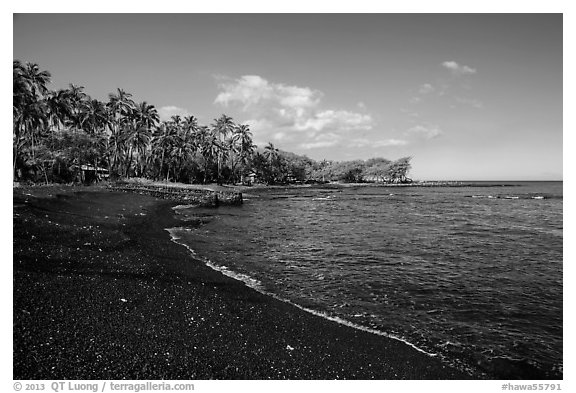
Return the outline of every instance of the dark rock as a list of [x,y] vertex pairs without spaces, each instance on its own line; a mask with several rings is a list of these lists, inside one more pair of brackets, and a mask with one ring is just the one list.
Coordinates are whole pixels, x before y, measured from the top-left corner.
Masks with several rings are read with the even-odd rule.
[[221,205],[230,205],[237,206],[243,203],[242,193],[230,191],[217,191],[193,189],[189,189],[165,186],[139,185],[119,184],[108,187],[115,191],[139,193],[141,195],[148,195],[162,199],[166,199],[189,204],[196,204],[205,207],[217,207]]

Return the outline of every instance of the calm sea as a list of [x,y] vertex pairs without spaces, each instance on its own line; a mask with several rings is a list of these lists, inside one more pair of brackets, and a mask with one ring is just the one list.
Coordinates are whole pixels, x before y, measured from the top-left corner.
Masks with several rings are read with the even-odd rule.
[[210,266],[240,280],[261,291],[341,322],[397,338],[479,377],[512,378],[562,378],[563,357],[562,282],[563,243],[562,182],[507,182],[505,187],[482,182],[481,186],[420,188],[414,187],[326,187],[271,189],[245,193],[245,204],[241,207],[221,207],[217,209],[181,207],[174,209],[183,226],[169,230],[176,242],[185,245]]

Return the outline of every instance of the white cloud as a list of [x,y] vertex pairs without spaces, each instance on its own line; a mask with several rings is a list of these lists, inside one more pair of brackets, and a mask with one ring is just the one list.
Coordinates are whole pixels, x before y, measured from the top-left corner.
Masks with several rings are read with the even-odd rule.
[[433,86],[427,82],[419,87],[418,92],[419,94],[423,95],[431,93],[435,90]]
[[454,61],[446,61],[442,63],[442,66],[446,68],[452,72],[453,74],[458,75],[476,74],[477,70],[474,68],[470,67],[466,65],[461,65],[458,63]]
[[311,108],[318,105],[323,94],[321,92],[310,89],[306,87],[288,86],[280,84],[275,84],[274,87],[278,94],[279,103],[284,107],[293,108]]
[[427,139],[431,139],[437,137],[443,133],[439,127],[434,125],[430,126],[417,125],[407,130],[406,134],[424,138]]
[[325,129],[363,130],[368,130],[372,128],[372,119],[370,115],[368,115],[340,110],[341,111],[326,110],[325,111],[319,112],[308,117],[297,118],[294,126],[296,130],[307,131],[305,130],[321,131]]
[[313,140],[309,142],[303,143],[302,142],[299,146],[302,148],[307,150],[317,148],[321,148],[332,147],[336,145],[341,142],[342,138],[341,136],[335,133],[330,132],[330,133],[321,134],[313,138]]
[[158,109],[158,113],[161,120],[169,120],[172,116],[176,115],[180,115],[182,117],[190,115],[190,112],[186,109],[175,106],[165,106]]
[[350,142],[349,146],[354,147],[374,147],[378,148],[383,147],[387,147],[400,146],[407,145],[409,141],[396,139],[391,139],[373,140],[366,138],[356,138]]
[[400,146],[407,145],[408,141],[404,140],[392,139],[385,139],[387,140],[382,140],[374,141],[372,144],[373,147],[385,147]]
[[465,98],[456,96],[455,99],[458,103],[471,106],[477,109],[482,109],[484,106],[483,102],[479,100],[471,98]]
[[320,141],[316,142],[312,142],[300,144],[300,147],[307,150],[311,149],[320,148],[332,147],[336,145],[339,141]]
[[219,93],[214,102],[227,106],[230,102],[240,102],[244,104],[246,109],[251,105],[256,104],[262,100],[272,96],[272,89],[268,82],[259,76],[246,75],[235,81],[226,80],[219,85],[219,88],[224,91]]
[[282,84],[269,83],[266,79],[256,75],[245,75],[238,79],[232,80],[228,78],[220,78],[224,80],[217,86],[222,90],[217,96],[214,102],[220,104],[227,105],[235,103],[239,103],[243,105],[243,110],[247,110],[254,106],[273,103],[281,107],[294,110],[313,107],[317,105],[322,97],[322,92],[305,87],[290,86]]
[[[373,129],[374,121],[370,114],[338,109],[323,108],[322,102],[324,95],[321,91],[307,87],[295,86],[271,82],[257,75],[246,75],[236,79],[220,77],[218,87],[220,91],[216,98],[214,103],[226,106],[235,106],[250,117],[249,123],[254,134],[254,138],[258,140],[266,139],[298,144],[301,148],[308,149],[333,146],[340,142],[344,135],[360,131],[367,131]],[[361,109],[366,109],[362,104]]]
[[425,84],[420,85],[417,90],[416,92],[417,94],[409,98],[409,102],[412,104],[417,104],[424,101],[423,100],[424,96],[425,96],[432,93],[436,90],[434,86],[432,84],[428,83],[423,83]]

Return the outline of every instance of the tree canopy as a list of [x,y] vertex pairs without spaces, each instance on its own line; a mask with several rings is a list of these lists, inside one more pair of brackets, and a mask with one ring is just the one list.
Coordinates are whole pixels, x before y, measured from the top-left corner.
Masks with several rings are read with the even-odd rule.
[[16,59],[13,64],[13,180],[23,180],[53,182],[78,182],[83,167],[89,166],[96,171],[105,172],[112,178],[146,177],[150,179],[191,183],[244,183],[247,179],[269,184],[281,184],[312,181],[321,182],[337,181],[346,182],[409,182],[410,156],[393,161],[383,158],[348,161],[315,161],[310,158],[281,150],[271,143],[260,149],[253,143],[252,132],[247,124],[238,124],[229,116],[222,114],[209,125],[201,125],[195,116],[173,116],[168,120],[161,121],[157,109],[146,101],[135,102],[130,93],[120,88],[110,94],[105,102],[90,97],[83,86],[71,84],[66,88],[54,91],[49,89],[51,74],[33,63],[24,63]]

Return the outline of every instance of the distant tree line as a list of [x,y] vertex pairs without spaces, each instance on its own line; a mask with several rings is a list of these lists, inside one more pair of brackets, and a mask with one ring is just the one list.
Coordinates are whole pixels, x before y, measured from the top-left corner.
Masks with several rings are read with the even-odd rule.
[[39,65],[15,60],[13,64],[13,175],[15,181],[23,180],[51,182],[77,182],[83,169],[106,172],[112,179],[136,177],[187,183],[243,183],[248,179],[270,184],[279,184],[314,181],[321,182],[335,181],[352,182],[376,181],[387,182],[406,182],[410,164],[410,157],[392,161],[381,158],[343,162],[331,161],[315,161],[307,157],[279,150],[271,142],[262,149],[254,145],[248,125],[235,123],[232,118],[224,114],[208,125],[201,125],[195,116],[172,116],[170,120],[160,121],[157,109],[146,102],[134,102],[131,94],[121,89],[109,95],[107,103],[88,96],[82,86],[71,84],[67,88],[54,91],[49,89],[51,73],[40,70]]

